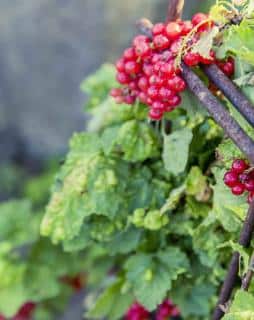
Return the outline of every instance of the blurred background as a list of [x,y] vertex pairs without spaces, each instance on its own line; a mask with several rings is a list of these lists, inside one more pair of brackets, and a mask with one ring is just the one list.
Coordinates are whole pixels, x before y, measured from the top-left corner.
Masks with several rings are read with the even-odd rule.
[[[19,195],[37,197],[34,183],[24,190],[24,181],[46,170],[47,174],[39,182],[41,189],[44,182],[46,191],[51,177],[58,165],[59,157],[67,150],[68,140],[73,132],[81,130],[85,127],[86,117],[83,108],[85,97],[81,92],[79,88],[81,82],[86,76],[94,71],[105,61],[114,62],[128,44],[136,30],[135,23],[140,17],[147,17],[154,22],[163,21],[169,0],[130,0],[126,1],[112,0],[0,0],[0,7],[0,110],[0,200],[5,200]],[[66,313],[61,319],[81,319],[82,294],[75,297]],[[205,10],[210,1],[188,0],[185,7],[184,17],[188,17],[197,10]]]

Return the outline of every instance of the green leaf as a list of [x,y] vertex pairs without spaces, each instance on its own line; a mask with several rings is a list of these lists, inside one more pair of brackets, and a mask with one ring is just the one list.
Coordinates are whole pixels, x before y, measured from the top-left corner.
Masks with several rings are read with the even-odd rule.
[[229,313],[225,315],[222,319],[225,320],[250,320],[254,319],[254,299],[253,295],[247,292],[240,290],[239,289],[236,293],[234,300],[230,308],[230,309]]
[[212,57],[210,55],[211,50],[213,46],[214,40],[218,34],[219,32],[219,27],[213,27],[213,28],[206,32],[203,32],[200,37],[198,41],[194,44],[192,48],[192,52],[200,54],[202,57],[210,59],[208,58]]
[[218,58],[224,58],[228,53],[232,53],[244,61],[254,66],[254,46],[252,41],[254,34],[254,29],[252,23],[248,19],[244,19],[240,25],[236,26],[231,26],[227,33],[224,37],[224,42],[217,52]]
[[85,315],[91,319],[102,319],[105,317],[112,320],[116,320],[123,316],[126,311],[133,301],[133,297],[127,293],[122,293],[123,281],[116,281],[102,293],[96,301],[95,304],[90,311]]
[[159,303],[165,298],[167,291],[171,289],[172,281],[177,279],[178,275],[184,273],[189,268],[187,257],[178,248],[170,247],[165,251],[159,251],[156,255],[142,254],[141,253],[131,257],[125,262],[125,268],[127,273],[126,276],[133,289],[134,294],[137,300],[149,310],[154,310]]
[[192,132],[189,128],[186,128],[176,131],[169,135],[164,135],[163,162],[164,160],[165,167],[169,172],[175,175],[182,173],[185,169],[188,161],[189,149],[193,136]]
[[133,162],[143,161],[147,159],[157,157],[159,154],[159,139],[156,134],[152,127],[145,123],[139,122],[135,120],[131,120],[123,124],[119,131],[119,134],[117,138],[117,144],[123,153],[123,158],[128,161]]

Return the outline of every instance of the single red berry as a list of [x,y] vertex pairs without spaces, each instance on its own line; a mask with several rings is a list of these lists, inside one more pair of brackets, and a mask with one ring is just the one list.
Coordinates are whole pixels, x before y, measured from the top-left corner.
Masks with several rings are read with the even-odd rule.
[[138,84],[136,80],[131,81],[128,85],[129,89],[131,89],[133,91],[137,91],[139,89]]
[[153,120],[161,120],[161,119],[163,116],[163,112],[162,112],[159,110],[151,108],[149,112],[149,117]]
[[139,86],[140,90],[145,91],[147,91],[149,85],[147,77],[143,76],[138,80],[138,88]]
[[240,176],[238,178],[240,182],[245,183],[245,181],[248,181],[246,180],[250,178],[248,174],[249,173],[243,173],[238,175]]
[[113,88],[112,90],[111,88],[110,95],[115,98],[119,96],[122,96],[123,93],[121,88]]
[[138,97],[141,103],[147,104],[147,97],[146,93],[142,92],[140,92]]
[[169,100],[168,98],[167,105],[170,107],[175,107],[181,104],[182,99],[181,98],[179,95],[173,95]]
[[237,173],[240,174],[244,172],[245,170],[249,168],[249,166],[246,162],[245,160],[241,159],[238,159],[234,160],[234,161],[232,165],[232,170]]
[[249,191],[254,192],[254,180],[250,178],[248,179],[244,182],[244,183],[246,190]]
[[116,63],[116,67],[117,71],[122,72],[124,72],[125,68],[125,63],[123,58],[120,58]]
[[121,84],[128,84],[131,80],[129,76],[124,72],[118,72],[116,76],[117,81]]
[[170,89],[176,92],[181,92],[185,90],[186,88],[186,84],[184,80],[179,76],[178,77],[177,75],[172,78],[168,80],[168,85],[169,89]]
[[122,104],[124,101],[124,96],[117,96],[119,97],[115,97],[115,102],[118,104]]
[[175,71],[174,65],[172,61],[165,63],[161,66],[161,67],[160,71],[168,77],[170,77],[174,75]]
[[211,49],[210,56],[211,57],[207,58],[202,56],[200,56],[200,61],[201,63],[209,65],[210,64],[214,63],[215,59],[215,52],[212,50]]
[[158,110],[162,112],[166,111],[165,110],[165,104],[163,102],[159,101],[154,101],[152,105],[152,109],[154,110]]
[[162,68],[165,64],[163,61],[158,61],[155,65],[154,63],[153,69],[154,73],[158,74],[160,72]]
[[162,23],[158,23],[154,25],[152,29],[153,35],[156,36],[161,34],[165,34],[165,25]]
[[124,102],[127,104],[131,105],[135,103],[135,99],[136,100],[134,96],[130,95],[126,95],[124,98]]
[[137,74],[141,69],[141,65],[138,63],[134,61],[129,61],[125,63],[125,69],[126,73],[131,74]]
[[160,76],[154,75],[152,75],[149,79],[149,84],[152,85],[157,86],[155,87],[160,87],[162,86],[164,81],[163,80]]
[[184,35],[186,35],[193,29],[193,25],[191,21],[184,21],[182,24],[182,30],[181,34]]
[[150,86],[147,91],[148,96],[153,100],[155,100],[159,98],[159,91],[157,87],[155,86]]
[[152,64],[156,64],[157,62],[161,60],[161,54],[157,53],[154,53],[151,60]]
[[178,39],[180,37],[182,30],[182,28],[180,24],[176,22],[169,22],[166,27],[166,34],[169,39],[173,41],[174,40]]
[[143,71],[146,76],[151,76],[153,73],[153,66],[150,64],[144,64],[143,67]]
[[[198,27],[198,31],[205,31],[213,26],[215,24],[211,21],[204,22],[209,19],[209,16],[207,14],[199,13],[198,13],[193,16],[192,21],[193,25],[196,26],[200,24],[201,24],[199,28]],[[205,22],[202,24],[200,23]]]
[[224,176],[224,182],[227,186],[232,188],[233,187],[239,182],[238,178],[238,174],[237,173],[233,171],[228,171],[230,172],[226,172]]
[[155,48],[157,49],[164,50],[162,49],[167,49],[169,47],[170,43],[170,42],[167,37],[161,34],[158,34],[160,35],[154,37],[153,42]]
[[131,60],[135,60],[136,58],[136,56],[135,51],[133,47],[125,49],[124,53],[123,54],[124,59],[128,61]]
[[223,63],[222,70],[228,77],[230,77],[234,74],[235,70],[234,62],[230,61],[226,62],[224,65]]
[[196,66],[200,61],[200,55],[198,53],[188,52],[184,57],[184,61],[186,65],[191,66]]
[[244,184],[243,184],[239,182],[238,182],[231,190],[234,195],[241,195],[245,192],[245,188]]
[[133,46],[135,47],[140,45],[141,44],[145,43],[149,43],[150,39],[147,36],[143,35],[137,35],[133,40]]
[[164,100],[168,100],[172,98],[173,95],[174,97],[174,92],[166,87],[161,87],[159,91],[159,93],[160,97]]
[[151,51],[151,48],[149,44],[144,42],[141,43],[135,46],[135,51],[136,55],[142,58],[144,58],[150,55]]

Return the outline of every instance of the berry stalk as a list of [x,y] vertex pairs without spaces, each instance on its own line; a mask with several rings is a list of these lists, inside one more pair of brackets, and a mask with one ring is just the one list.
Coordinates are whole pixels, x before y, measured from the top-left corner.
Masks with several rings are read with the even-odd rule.
[[203,66],[204,71],[208,77],[223,93],[251,125],[254,126],[254,107],[250,101],[246,98],[234,84],[219,68],[219,67],[214,64],[207,66]]
[[182,66],[182,75],[186,82],[189,88],[192,92],[198,99],[208,111],[218,124],[223,128],[226,133],[234,142],[239,148],[247,157],[251,164],[254,164],[254,142],[244,131],[229,113],[225,109],[224,107],[218,100],[209,90],[205,85],[193,71],[183,63]]

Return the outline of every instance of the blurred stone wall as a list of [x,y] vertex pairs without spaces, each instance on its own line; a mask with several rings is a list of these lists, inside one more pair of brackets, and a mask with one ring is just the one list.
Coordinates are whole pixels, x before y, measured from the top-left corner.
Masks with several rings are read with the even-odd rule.
[[[168,0],[128,0],[124,1],[112,0],[0,0],[0,7],[0,127],[12,126],[18,129],[34,152],[46,155],[63,151],[66,147],[66,143],[72,132],[83,128],[85,119],[82,109],[84,97],[79,90],[79,84],[86,75],[93,71],[105,60],[113,61],[120,53],[122,49],[129,41],[135,30],[135,21],[141,17],[146,16],[155,21],[164,20]],[[200,1],[190,1],[186,2],[186,12],[193,10]]]

